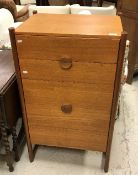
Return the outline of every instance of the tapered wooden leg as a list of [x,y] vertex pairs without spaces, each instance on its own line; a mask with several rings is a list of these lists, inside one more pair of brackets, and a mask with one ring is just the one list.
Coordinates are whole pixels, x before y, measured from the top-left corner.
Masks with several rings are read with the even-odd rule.
[[31,142],[30,138],[28,125],[27,121],[25,104],[24,99],[23,91],[22,86],[22,82],[20,76],[21,76],[19,72],[20,72],[19,67],[18,57],[17,50],[16,41],[15,34],[15,30],[12,26],[11,28],[9,28],[10,39],[11,43],[13,56],[14,62],[16,73],[18,85],[19,90],[20,94],[22,109],[23,116],[25,128],[27,140],[27,143],[29,155],[30,162],[32,162],[34,159],[34,155]]
[[103,153],[102,164],[102,168],[103,168],[105,173],[107,173],[109,169],[109,163],[110,153],[105,152]]
[[122,70],[125,50],[126,46],[126,42],[127,34],[126,32],[123,32],[121,38],[119,49],[118,58],[118,62],[117,66],[115,82],[114,93],[113,97],[114,99],[112,104],[111,115],[110,123],[109,128],[109,132],[107,144],[106,152],[103,154],[105,158],[104,163],[104,171],[107,172],[108,172],[109,166],[110,155],[111,149],[112,140],[114,128],[115,119],[116,113],[118,102],[119,95],[121,82]]
[[20,160],[19,155],[19,146],[17,138],[16,129],[14,126],[12,129],[13,146],[13,150],[15,154],[15,160],[16,162]]
[[13,165],[13,156],[11,150],[10,152],[10,147],[9,143],[6,129],[3,121],[0,121],[0,125],[2,137],[2,142],[5,149],[5,153],[6,153],[5,157],[6,157],[7,166],[9,167],[9,171],[12,172],[14,170]]

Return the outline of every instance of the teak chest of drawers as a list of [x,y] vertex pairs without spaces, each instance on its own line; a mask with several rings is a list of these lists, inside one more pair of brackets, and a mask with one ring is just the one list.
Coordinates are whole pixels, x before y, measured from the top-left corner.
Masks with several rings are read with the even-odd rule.
[[44,145],[102,151],[105,156],[105,162],[104,171],[108,171],[109,160],[116,108],[122,68],[126,37],[125,33],[121,34],[122,28],[120,18],[116,16],[105,16],[65,15],[59,15],[37,14],[31,17],[19,27],[15,30],[11,28],[10,34],[13,50],[15,65],[18,78],[18,82],[22,99],[22,106],[24,115],[30,160],[33,161],[34,155],[32,145]]

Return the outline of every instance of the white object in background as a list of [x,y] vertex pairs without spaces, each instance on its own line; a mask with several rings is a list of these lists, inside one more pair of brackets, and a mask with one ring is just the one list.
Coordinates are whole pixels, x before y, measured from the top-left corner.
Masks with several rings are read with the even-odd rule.
[[3,8],[1,9],[0,10],[0,48],[8,47],[9,49],[10,45],[10,41],[8,28],[14,23],[14,20],[12,15],[9,10]]
[[2,46],[9,47],[10,47],[10,43],[9,30],[7,30],[11,27],[15,27],[14,28],[18,27],[21,23],[21,22],[14,23],[14,20],[12,15],[9,10],[3,8],[1,9],[0,10],[0,49]]
[[12,15],[9,10],[3,8],[1,9],[0,10],[0,41],[4,43],[5,41],[9,40],[9,33],[8,29],[14,22],[13,16]]
[[83,10],[81,11],[77,14],[87,15],[91,15],[91,12],[88,10]]
[[20,0],[20,3],[24,5],[25,4],[36,4],[36,0]]
[[42,6],[30,5],[29,8],[29,16],[33,15],[33,11],[36,10],[37,10],[38,13],[42,13],[55,14],[70,14],[70,5],[62,6]]
[[124,58],[124,81],[128,80],[127,79],[128,73],[128,56],[129,52],[130,42],[128,39],[126,42],[126,46]]
[[17,12],[18,12],[24,8],[26,6],[22,5],[16,5]]
[[91,12],[91,14],[100,15],[110,15],[115,16],[116,14],[116,8],[114,6],[104,7],[94,7],[82,6],[78,5],[74,4],[76,5],[71,5],[71,14],[79,14],[79,12],[83,10],[87,10]]

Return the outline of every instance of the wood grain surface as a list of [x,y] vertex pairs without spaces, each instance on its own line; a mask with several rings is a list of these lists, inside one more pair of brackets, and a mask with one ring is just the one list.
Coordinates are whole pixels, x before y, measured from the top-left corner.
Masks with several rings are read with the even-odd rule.
[[[72,66],[71,68],[67,70],[65,68],[65,70],[61,68],[60,61],[43,60],[33,59],[21,59],[20,62],[21,76],[26,79],[41,80],[58,81],[73,82],[88,83],[95,84],[95,83],[99,84],[103,83],[106,84],[110,84],[110,87],[113,88],[114,84],[115,74],[116,68],[116,64],[106,64],[100,63],[102,64],[97,63],[79,62],[72,62]],[[27,70],[27,74],[26,72]]]
[[[109,84],[104,84],[97,86],[97,84],[70,83],[52,82],[48,81],[23,79],[24,94],[25,98],[27,114],[30,136],[31,142],[35,144],[42,144],[65,147],[70,147],[75,148],[105,151],[107,140],[109,124],[110,117],[110,113],[112,97],[112,89]],[[72,104],[72,112],[68,114],[62,112],[61,107],[64,104]]]
[[0,51],[0,91],[2,90],[4,86],[8,81],[10,78],[11,77],[12,77],[15,72],[14,64],[12,55],[12,51],[10,50],[2,50],[4,51]]
[[37,144],[53,146],[65,147],[72,148],[82,149],[93,150],[104,152],[106,149],[107,139],[107,135],[98,131],[87,131],[71,129],[67,128],[68,129],[64,128],[48,127],[41,125],[36,125],[36,123],[31,123],[29,128],[30,134],[30,138],[33,144]]
[[107,63],[115,63],[117,62],[117,58],[119,41],[118,39],[114,39],[92,38],[88,38],[68,37],[57,37],[39,36],[23,35],[19,36],[17,35],[16,37],[19,59],[29,59],[54,60],[58,60],[58,61],[63,58],[69,58],[73,60],[74,61],[91,62],[96,63],[94,62]]
[[62,104],[66,103],[70,103],[74,106],[75,115],[78,115],[85,116],[82,114],[88,114],[84,117],[86,118],[91,115],[92,112],[97,111],[98,113],[105,112],[110,112],[112,97],[112,89],[110,85],[102,84],[97,86],[96,84],[87,84],[71,83],[67,83],[43,81],[31,80],[23,79],[23,83],[24,93],[27,110],[28,113],[44,115],[48,115],[46,114],[49,113],[49,115],[58,115],[58,112],[60,112],[60,108]]
[[[121,73],[117,70],[121,70],[123,58],[122,53],[119,57],[122,62],[118,62],[118,55],[122,29],[121,21],[118,16],[73,15],[39,14],[35,14],[16,29],[16,42],[18,54],[19,64],[18,70],[21,75],[21,79],[23,90],[25,110],[26,114],[25,117],[26,127],[29,143],[28,145],[30,149],[30,144],[54,146],[100,151],[106,153],[105,172],[108,169],[109,157],[114,123],[112,118],[116,111],[114,105],[117,103],[118,89],[116,89],[119,79],[115,78],[116,76],[120,77]],[[33,158],[32,145],[31,145],[30,154],[30,161]],[[120,47],[125,48],[123,44]]]
[[32,16],[26,21],[16,29],[16,33],[19,34],[23,34],[23,33],[32,35],[33,34],[37,35],[41,34],[46,35],[51,35],[70,36],[74,35],[84,37],[90,36],[97,37],[101,36],[104,38],[120,38],[122,30],[121,20],[118,16],[114,16],[94,15],[86,15],[66,14],[41,14],[37,14]]

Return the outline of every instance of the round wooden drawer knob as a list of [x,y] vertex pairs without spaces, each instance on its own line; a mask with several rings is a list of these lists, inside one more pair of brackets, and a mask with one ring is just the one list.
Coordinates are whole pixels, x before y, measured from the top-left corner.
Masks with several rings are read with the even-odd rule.
[[72,111],[72,105],[70,104],[63,104],[61,107],[62,112],[67,113],[71,113]]
[[71,68],[72,66],[72,60],[67,58],[62,58],[59,62],[61,68],[67,70]]

